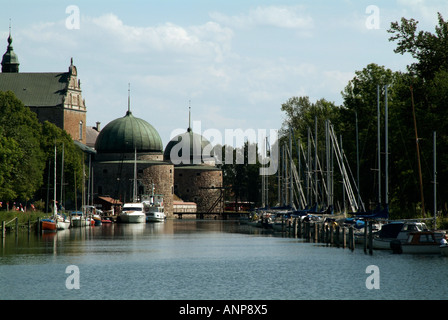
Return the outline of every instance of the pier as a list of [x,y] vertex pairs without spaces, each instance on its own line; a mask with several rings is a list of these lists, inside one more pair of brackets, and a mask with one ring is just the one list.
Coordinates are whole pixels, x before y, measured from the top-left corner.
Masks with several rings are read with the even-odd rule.
[[373,234],[372,229],[373,221],[366,221],[366,226],[362,234],[355,235],[355,229],[353,226],[341,225],[335,222],[321,221],[304,221],[300,218],[294,218],[290,219],[286,219],[272,223],[268,223],[262,220],[259,224],[259,226],[277,231],[289,236],[303,239],[308,242],[315,243],[319,243],[342,248],[347,248],[351,250],[355,250],[356,238],[358,237],[359,241],[358,245],[362,245],[366,253],[373,254]]

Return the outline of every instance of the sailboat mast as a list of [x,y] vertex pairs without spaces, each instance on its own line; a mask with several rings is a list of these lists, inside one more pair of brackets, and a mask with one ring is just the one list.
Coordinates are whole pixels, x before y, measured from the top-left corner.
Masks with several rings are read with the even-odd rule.
[[434,173],[433,171],[434,179],[434,184],[433,188],[434,192],[433,198],[434,196],[434,230],[436,229],[436,225],[437,207],[437,166],[436,147],[436,131],[434,131],[433,134],[433,167]]
[[389,86],[385,85],[385,206],[387,209],[388,205],[388,156],[388,102],[387,89],[388,87]]
[[381,128],[380,123],[381,125],[380,118],[380,87],[381,86],[377,85],[377,143],[378,147],[377,151],[378,171],[378,202],[380,206],[382,201],[381,196],[381,139],[381,133],[380,135]]
[[136,202],[137,200],[137,154],[136,149],[135,147],[134,156],[134,173],[133,190],[133,202]]
[[425,208],[424,198],[423,189],[422,175],[421,168],[420,153],[419,146],[419,142],[417,128],[415,110],[413,93],[413,89],[411,85],[410,89],[411,93],[412,110],[413,112],[414,127],[416,143],[417,154],[418,166],[419,173],[420,193],[422,205],[422,211],[423,217],[426,217]]
[[62,144],[62,156],[61,173],[61,186],[60,191],[61,189],[60,197],[60,201],[62,206],[63,198],[63,192],[64,174],[64,144]]
[[55,143],[54,150],[54,206],[53,211],[54,217],[55,219],[57,214],[56,199],[57,188],[56,183],[56,172],[57,174],[56,164],[57,156],[56,154],[57,150],[56,145]]

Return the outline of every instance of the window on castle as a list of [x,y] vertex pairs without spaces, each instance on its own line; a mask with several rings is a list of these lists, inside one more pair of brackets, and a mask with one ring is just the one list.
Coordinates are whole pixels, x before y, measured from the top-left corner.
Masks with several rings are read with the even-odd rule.
[[82,140],[83,138],[83,123],[82,119],[79,123],[79,140]]

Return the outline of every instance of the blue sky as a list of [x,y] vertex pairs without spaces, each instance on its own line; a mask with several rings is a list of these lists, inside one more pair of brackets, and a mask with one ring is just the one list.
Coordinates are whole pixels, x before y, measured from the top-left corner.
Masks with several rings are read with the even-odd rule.
[[[40,72],[67,71],[72,56],[78,73],[87,107],[87,124],[92,126],[99,120],[103,127],[116,118],[124,116],[127,109],[128,82],[131,84],[131,107],[134,115],[151,123],[158,130],[165,146],[174,130],[188,127],[188,107],[191,103],[193,121],[201,121],[201,130],[216,129],[222,132],[226,129],[279,129],[284,121],[280,106],[292,96],[309,96],[312,101],[322,98],[342,104],[341,92],[356,72],[373,62],[396,71],[405,69],[412,61],[410,57],[393,53],[395,44],[388,41],[389,35],[386,31],[392,22],[404,17],[418,19],[420,29],[433,32],[437,21],[437,11],[448,19],[448,4],[447,0],[343,1],[279,1],[275,0],[255,1],[135,1],[59,1],[53,0],[31,1],[16,0],[3,3],[0,15],[0,54],[6,50],[9,22],[11,18],[14,50],[20,59],[20,72]],[[66,21],[73,22],[74,12],[65,10],[72,4],[79,9],[79,28],[68,28]],[[373,4],[375,11],[367,10]]]

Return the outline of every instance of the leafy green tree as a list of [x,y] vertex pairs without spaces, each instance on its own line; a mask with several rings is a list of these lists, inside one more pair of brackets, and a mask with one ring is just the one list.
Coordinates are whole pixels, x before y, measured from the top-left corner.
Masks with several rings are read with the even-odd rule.
[[3,129],[0,128],[0,199],[4,200],[8,200],[16,198],[17,194],[11,181],[15,170],[15,166],[19,163],[23,155],[21,150],[18,144],[14,139],[6,137],[2,134]]
[[5,172],[0,189],[5,190],[2,200],[9,201],[16,198],[26,200],[32,198],[37,189],[42,185],[42,175],[44,167],[44,155],[40,147],[41,133],[41,126],[35,114],[29,108],[25,107],[21,101],[17,99],[13,93],[9,92],[0,92],[0,128],[2,128],[1,137],[2,148],[2,158],[1,162]]
[[425,31],[417,31],[418,20],[401,18],[401,23],[395,22],[391,23],[391,28],[387,31],[393,35],[388,40],[397,42],[397,47],[393,52],[402,54],[409,53],[417,61],[408,67],[409,71],[414,74],[423,79],[428,80],[432,79],[439,69],[447,69],[448,65],[448,51],[446,50],[448,46],[448,22],[444,21],[442,15],[438,12],[438,24],[435,28],[435,34]]
[[[394,22],[388,31],[394,35],[389,40],[397,42],[396,53],[409,54],[417,61],[408,67],[409,73],[405,75],[396,90],[396,100],[401,102],[396,105],[401,107],[402,127],[412,128],[412,136],[409,131],[404,139],[412,137],[411,141],[415,148],[417,141],[420,149],[423,188],[426,210],[433,209],[432,203],[427,200],[433,197],[433,170],[432,166],[433,148],[433,132],[437,131],[438,179],[438,199],[444,201],[441,206],[445,212],[447,208],[446,200],[448,196],[446,185],[448,173],[446,167],[448,159],[446,154],[448,147],[447,127],[448,115],[447,105],[448,101],[447,91],[448,87],[448,24],[439,12],[438,17],[438,24],[435,28],[435,33],[424,31],[417,31],[418,22],[413,19],[408,20],[402,17],[401,23]],[[412,169],[408,171],[410,175],[418,176],[414,174],[419,170],[415,152],[413,157],[409,157],[409,162],[412,162]],[[419,194],[407,192],[402,196],[422,200]],[[414,127],[413,114],[416,120],[416,131]],[[415,137],[415,130],[418,134],[418,141]],[[414,184],[418,186],[420,181],[416,180]],[[408,142],[408,150],[411,150],[411,146]],[[422,203],[415,204],[414,200],[415,205],[422,206]],[[403,168],[402,172],[407,172]]]
[[[302,177],[309,172],[313,175],[317,174],[319,182],[317,188],[319,197],[318,201],[320,205],[326,202],[323,196],[324,188],[323,179],[325,179],[328,171],[325,167],[326,151],[326,139],[325,124],[328,119],[333,126],[339,127],[339,107],[332,102],[322,99],[312,103],[308,96],[304,97],[293,97],[281,105],[281,109],[286,115],[280,135],[280,140],[279,144],[280,148],[285,145],[289,148],[289,138],[291,133],[292,144],[292,148],[291,152],[298,171],[300,172]],[[299,148],[298,141],[299,139],[306,156],[300,151],[302,168],[298,167]],[[310,157],[311,161],[307,171],[304,160]],[[309,201],[308,205],[314,204],[315,197],[307,197]],[[316,151],[320,166],[315,167]],[[302,188],[306,188],[305,184],[302,180]],[[309,131],[311,139],[307,140]],[[317,152],[315,147],[317,141]],[[278,189],[278,180],[276,184]],[[307,154],[310,150],[310,155]]]
[[[46,166],[44,173],[45,181],[45,187],[41,189],[40,198],[46,199],[46,193],[49,189],[53,190],[54,184],[54,149],[56,145],[56,165],[57,201],[62,204],[66,203],[66,195],[69,194],[69,199],[74,198],[75,188],[81,191],[83,152],[74,143],[71,137],[66,131],[47,121],[42,124],[42,134],[41,149],[45,152]],[[62,173],[63,174],[64,186],[60,186]],[[63,199],[60,199],[62,189],[62,195]],[[51,195],[50,199],[54,198]],[[77,183],[75,184],[75,178]]]
[[[224,157],[224,163],[221,167],[223,171],[223,180],[224,186],[228,187],[227,196],[226,200],[237,202],[244,201],[248,201],[253,202],[260,206],[261,202],[261,177],[259,174],[259,170],[261,166],[257,159],[257,163],[249,163],[249,149],[255,147],[256,153],[258,156],[258,149],[256,145],[249,146],[249,142],[245,142],[244,146],[236,149],[228,145],[223,146],[222,153]],[[226,152],[228,154],[232,153],[233,161],[225,158]],[[241,164],[237,160],[238,156],[243,160]]]

